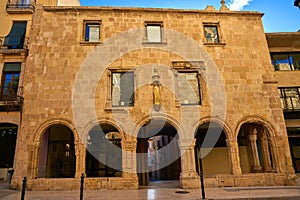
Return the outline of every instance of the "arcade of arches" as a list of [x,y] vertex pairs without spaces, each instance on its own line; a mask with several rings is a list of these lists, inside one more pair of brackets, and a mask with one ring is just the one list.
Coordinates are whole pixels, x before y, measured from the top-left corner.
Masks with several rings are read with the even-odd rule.
[[[149,185],[153,181],[177,180],[182,188],[199,188],[200,158],[202,159],[204,177],[206,181],[206,187],[215,186],[238,186],[237,181],[229,182],[225,180],[238,180],[245,176],[252,181],[263,174],[274,178],[279,169],[279,164],[269,127],[260,122],[246,122],[240,125],[237,136],[237,140],[233,140],[231,134],[223,124],[215,121],[209,121],[198,125],[189,146],[183,145],[177,127],[170,122],[159,119],[152,119],[140,127],[137,137],[136,142],[125,141],[122,130],[111,124],[100,123],[89,129],[86,138],[86,146],[80,141],[75,141],[75,134],[68,126],[61,124],[55,124],[50,126],[43,132],[38,150],[37,175],[32,181],[39,181],[42,177],[50,181],[54,178],[58,179],[71,178],[79,179],[82,172],[86,177],[85,181],[91,189],[108,188],[136,188]],[[130,173],[123,170],[127,165],[135,169]],[[133,154],[128,157],[127,152],[130,148]],[[246,186],[250,182],[238,183]],[[97,182],[97,187],[91,186]],[[238,162],[239,165],[233,164]]]

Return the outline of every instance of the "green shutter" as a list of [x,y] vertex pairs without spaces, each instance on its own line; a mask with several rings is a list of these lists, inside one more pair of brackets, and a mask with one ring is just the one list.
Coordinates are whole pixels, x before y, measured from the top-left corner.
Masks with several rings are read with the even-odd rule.
[[21,68],[21,63],[5,63],[4,65],[3,72],[20,72]]

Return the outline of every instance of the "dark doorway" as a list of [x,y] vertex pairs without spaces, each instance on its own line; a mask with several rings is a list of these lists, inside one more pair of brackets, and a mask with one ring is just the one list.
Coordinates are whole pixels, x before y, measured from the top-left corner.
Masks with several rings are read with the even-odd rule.
[[75,176],[75,166],[76,162],[74,142],[74,136],[72,131],[67,127],[58,123],[57,125],[53,125],[47,129],[42,138],[40,151],[38,176],[46,178],[70,178]]
[[0,168],[12,168],[14,163],[14,159],[16,143],[17,138],[18,126],[14,124],[6,123],[1,123],[0,126]]
[[290,146],[292,159],[293,164],[295,172],[298,173],[300,173],[300,127],[288,127],[287,130],[288,134],[288,138]]

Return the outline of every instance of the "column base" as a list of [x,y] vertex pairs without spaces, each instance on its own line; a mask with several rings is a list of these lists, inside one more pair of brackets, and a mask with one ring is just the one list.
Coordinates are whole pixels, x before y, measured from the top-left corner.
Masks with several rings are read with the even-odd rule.
[[196,173],[181,173],[180,176],[180,184],[181,188],[187,189],[191,189],[200,188],[200,176]]

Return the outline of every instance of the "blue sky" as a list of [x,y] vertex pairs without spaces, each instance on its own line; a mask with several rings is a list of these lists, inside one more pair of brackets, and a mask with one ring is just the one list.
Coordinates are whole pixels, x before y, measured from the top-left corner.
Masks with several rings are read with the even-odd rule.
[[[264,15],[262,19],[263,21],[265,32],[294,32],[300,30],[300,11],[297,7],[293,6],[295,0],[226,0],[226,4],[232,9],[236,10],[251,11],[258,11],[264,13]],[[220,6],[220,0],[80,0],[82,6],[113,6],[136,7],[148,7],[171,8],[196,9],[204,10],[207,5],[212,5],[218,10]]]

